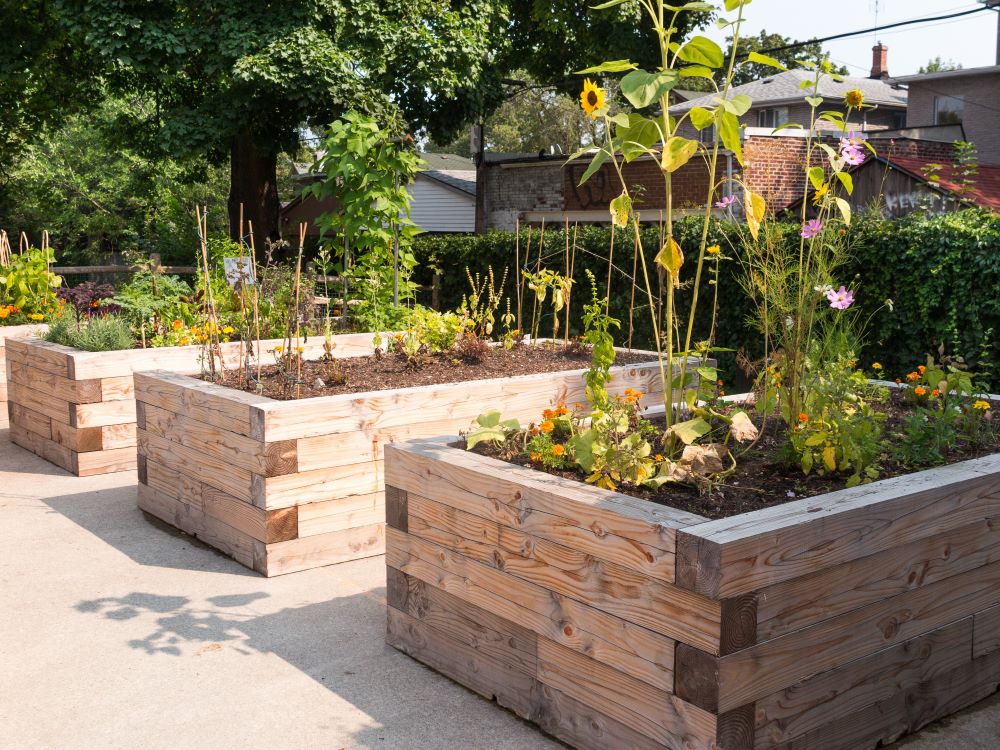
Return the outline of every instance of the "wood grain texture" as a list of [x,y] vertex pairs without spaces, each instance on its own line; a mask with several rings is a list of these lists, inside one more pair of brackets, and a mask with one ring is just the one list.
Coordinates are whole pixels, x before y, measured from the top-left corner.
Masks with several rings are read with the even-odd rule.
[[268,577],[286,574],[321,566],[329,565],[383,554],[385,549],[385,526],[383,522],[284,541],[267,545],[264,572]]
[[386,484],[385,491],[386,515],[386,521],[387,525],[397,530],[404,532],[408,531],[408,492]]
[[1000,496],[994,476],[1000,471],[1000,454],[790,503],[678,531],[678,584],[708,596],[729,597],[746,593],[928,537],[968,525],[982,519],[1000,515]]
[[1000,586],[1000,562],[956,576],[922,588],[880,601],[798,631],[773,639],[720,659],[720,711],[735,708],[845,663],[935,630],[957,619],[968,617],[996,603]]
[[838,565],[761,589],[757,595],[758,638],[767,640],[886,598],[1000,561],[1000,518],[984,518],[949,532],[937,534],[872,555]]
[[407,543],[408,537],[392,528],[387,528],[387,564],[497,615],[531,628],[538,634],[588,655],[598,661],[640,676],[650,684],[659,685],[668,690],[672,685],[675,641],[568,598],[554,597],[543,588],[509,576],[490,567],[448,552],[442,548],[415,540],[412,545]]
[[972,618],[966,618],[942,628],[835,668],[757,701],[757,749],[762,750],[809,733],[827,724],[832,716],[849,716],[872,704],[889,700],[901,692],[959,668],[970,661],[973,632]]
[[975,614],[974,620],[973,658],[977,658],[1000,651],[1000,603]]

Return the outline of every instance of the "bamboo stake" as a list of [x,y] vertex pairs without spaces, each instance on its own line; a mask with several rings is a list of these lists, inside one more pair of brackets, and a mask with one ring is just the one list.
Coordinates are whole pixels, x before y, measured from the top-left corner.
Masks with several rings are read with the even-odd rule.
[[301,384],[302,359],[300,350],[300,317],[299,313],[300,293],[301,269],[304,247],[307,229],[307,223],[300,223],[299,228],[299,246],[294,288],[295,296],[295,346],[297,367],[296,386],[296,398],[300,398]]
[[572,272],[570,264],[570,251],[569,247],[570,241],[568,215],[564,219],[565,248],[564,255],[564,262],[566,278],[566,285],[564,325],[564,345],[568,345],[569,336],[570,306],[569,302],[572,276]]
[[637,272],[637,263],[639,252],[639,238],[636,234],[633,256],[633,268],[631,280],[631,297],[629,309],[629,324],[628,349],[631,350],[633,346],[634,320],[634,308],[636,284]]
[[518,216],[516,220],[515,237],[515,272],[517,277],[516,282],[517,312],[517,327],[520,332],[522,322],[521,317],[521,280],[522,276],[520,266],[519,253],[520,231],[520,220]]
[[22,254],[30,248],[30,243],[26,234],[23,230],[20,234],[19,243],[19,254]]
[[12,260],[11,253],[11,249],[7,232],[4,230],[0,230],[0,267],[10,267]]
[[208,360],[209,371],[213,382],[217,381],[217,373],[215,363],[216,351],[220,360],[220,368],[223,364],[221,352],[221,347],[217,343],[217,331],[218,327],[213,295],[211,289],[210,270],[207,247],[207,207],[203,211],[196,205],[196,215],[201,249],[207,307],[208,329],[205,336],[205,340],[208,350]]
[[611,227],[610,248],[608,260],[608,271],[606,289],[606,298],[605,315],[609,314],[611,290],[612,273],[614,252],[615,232],[616,226],[614,222],[612,222]]
[[251,266],[253,271],[254,285],[253,303],[254,325],[256,337],[257,382],[260,384],[261,378],[262,360],[260,327],[259,308],[259,288],[257,285],[257,278],[256,255],[252,220],[248,220],[248,226],[251,256]]
[[244,385],[244,374],[249,378],[249,358],[248,351],[245,357],[244,340],[244,332],[249,333],[247,322],[246,306],[245,302],[244,255],[244,203],[241,201],[239,217],[239,238],[238,273],[237,282],[239,286],[239,294],[241,313],[241,322],[238,360],[240,364],[238,372],[238,387],[242,389]]

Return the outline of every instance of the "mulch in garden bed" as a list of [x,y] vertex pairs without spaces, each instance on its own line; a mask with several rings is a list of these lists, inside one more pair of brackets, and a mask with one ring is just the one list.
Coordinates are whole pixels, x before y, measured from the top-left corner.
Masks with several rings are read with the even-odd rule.
[[[737,468],[720,482],[703,489],[676,484],[669,484],[657,489],[625,485],[617,487],[619,492],[713,519],[724,518],[826,493],[844,489],[847,478],[841,475],[804,475],[798,465],[790,462],[787,454],[786,426],[780,419],[755,417],[754,421],[763,434],[756,446],[737,459]],[[947,464],[1000,452],[1000,430],[994,429],[992,441],[977,445],[959,443],[944,454]],[[883,407],[887,415],[884,434],[887,438],[900,430],[901,422],[911,411],[894,393]],[[887,459],[880,463],[880,479],[908,474],[931,466],[909,467]],[[580,472],[545,468],[532,463],[525,457],[516,457],[509,462],[583,482],[584,477]],[[501,458],[489,444],[481,444],[473,450],[481,454]],[[993,403],[993,411],[1000,412],[1000,403]],[[659,427],[665,424],[659,417]]]
[[[303,362],[301,371],[286,375],[276,364],[262,368],[260,388],[254,383],[247,384],[243,390],[282,400],[385,390],[581,369],[589,365],[590,353],[583,347],[571,343],[568,347],[561,344],[518,345],[509,350],[498,347],[490,348],[480,359],[464,358],[451,353],[422,356],[412,361],[402,355],[393,353],[370,356]],[[618,353],[615,365],[650,362],[650,354]],[[236,375],[230,372],[224,385],[235,387]]]

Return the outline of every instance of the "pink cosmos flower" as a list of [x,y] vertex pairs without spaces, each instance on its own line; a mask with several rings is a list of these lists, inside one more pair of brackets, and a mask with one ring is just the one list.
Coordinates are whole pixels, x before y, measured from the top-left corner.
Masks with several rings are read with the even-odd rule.
[[722,199],[714,204],[716,208],[726,209],[733,205],[737,200],[736,196],[731,195],[722,198]]
[[843,285],[837,290],[831,289],[825,293],[832,309],[844,310],[850,307],[855,301],[853,290],[847,290]]
[[802,228],[801,233],[801,237],[808,239],[815,237],[821,232],[824,226],[822,221],[818,219],[812,219],[805,223]]
[[846,164],[856,166],[863,164],[866,158],[865,154],[859,149],[846,149],[840,153]]

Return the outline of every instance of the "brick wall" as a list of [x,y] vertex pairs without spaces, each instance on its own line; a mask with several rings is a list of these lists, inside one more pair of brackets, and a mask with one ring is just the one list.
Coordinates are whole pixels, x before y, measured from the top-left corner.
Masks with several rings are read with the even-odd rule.
[[534,162],[521,162],[509,164],[485,164],[482,168],[485,173],[480,183],[483,194],[483,210],[486,227],[510,231],[515,230],[517,217],[525,211],[564,211],[562,159],[553,159]]
[[963,124],[967,140],[976,144],[981,164],[1000,164],[1000,129],[998,125],[1000,102],[1000,73],[984,75],[950,77],[942,80],[914,81],[909,84],[909,106],[907,120],[907,127],[920,127],[934,124],[934,101],[936,96],[964,96],[964,113]]

